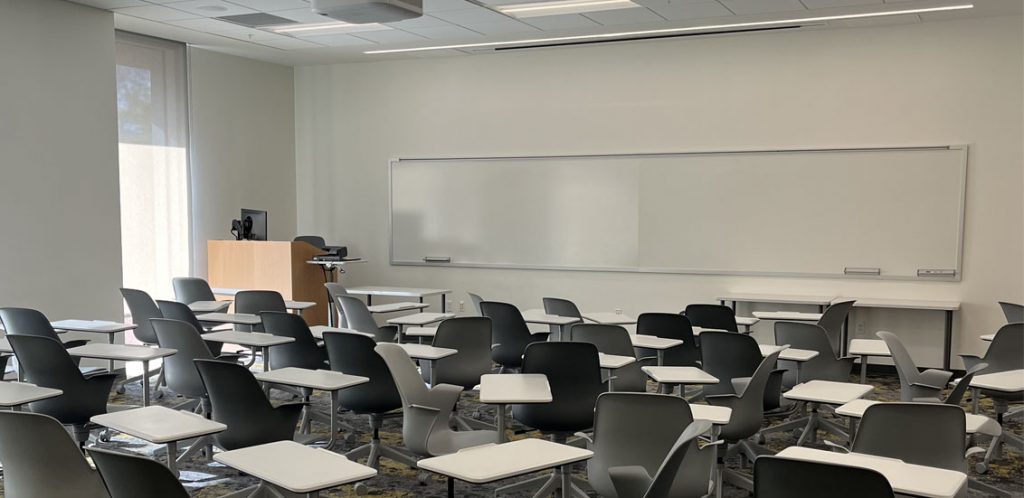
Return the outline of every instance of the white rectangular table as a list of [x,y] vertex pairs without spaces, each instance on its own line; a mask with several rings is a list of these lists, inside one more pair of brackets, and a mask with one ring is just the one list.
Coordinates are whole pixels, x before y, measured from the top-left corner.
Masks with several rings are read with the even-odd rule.
[[665,350],[683,345],[684,341],[676,339],[663,338],[651,335],[641,334],[630,334],[630,339],[634,347],[653,349],[656,350],[658,366],[664,365],[664,358]]
[[988,342],[992,342],[995,338],[995,334],[984,334],[979,337],[980,340]]
[[[211,435],[225,430],[227,426],[223,424],[186,411],[180,411],[161,406],[150,406],[98,415],[91,417],[91,422],[155,444],[165,444],[167,448],[167,466],[174,474],[178,475],[177,464],[195,452],[189,451],[179,457],[177,445],[179,441]],[[203,447],[205,439],[194,442],[193,447]]]
[[364,335],[370,337],[374,337],[374,334],[361,332],[353,329],[345,328],[333,327],[322,325],[316,325],[310,327],[311,334],[315,339],[322,340],[325,332],[336,332],[356,334]]
[[980,396],[980,391],[982,389],[1007,393],[1011,393],[1024,392],[1024,370],[1011,370],[1002,372],[977,375],[972,379],[970,386],[972,390],[972,413],[979,413],[978,404]]
[[436,334],[438,327],[410,327],[406,328],[404,334],[411,337],[428,338],[433,338]]
[[542,374],[486,374],[481,376],[480,383],[479,398],[481,403],[498,405],[496,418],[499,444],[507,441],[506,430],[506,405],[515,404],[550,403],[553,398],[547,378]]
[[736,316],[735,320],[738,326],[744,327],[743,333],[751,333],[751,327],[756,324],[761,320],[756,317],[750,317]]
[[819,352],[817,351],[792,348],[785,346],[759,344],[759,348],[763,357],[767,357],[777,351],[781,351],[779,358],[780,360],[793,361],[798,363],[808,361],[818,356]]
[[[611,371],[631,364],[636,362],[636,358],[632,356],[617,355],[601,353],[598,353],[600,368]],[[608,392],[614,391],[613,385],[614,381],[611,377],[608,380]]]
[[[535,438],[530,438],[506,443],[469,448],[447,455],[423,459],[417,462],[417,467],[448,477],[448,498],[454,498],[454,480],[460,480],[475,484],[482,484],[535,472],[555,467],[561,467],[588,459],[594,455],[592,451]],[[570,497],[569,472],[563,472],[562,494],[563,498]]]
[[150,361],[175,354],[178,350],[166,348],[155,348],[146,346],[136,345],[91,343],[66,350],[70,355],[85,358],[104,359],[112,361],[137,361],[142,363],[143,369],[142,381],[143,399],[143,406],[149,406],[150,402],[149,377],[149,365]]
[[252,326],[261,324],[261,320],[259,316],[254,314],[238,313],[230,313],[214,312],[197,315],[197,319],[208,322],[221,323]]
[[788,447],[775,456],[790,459],[850,466],[874,470],[886,477],[895,492],[902,494],[932,498],[956,498],[967,484],[967,475],[963,473],[939,468],[908,464],[900,460],[856,453],[844,453],[800,447]]
[[234,344],[251,348],[261,348],[263,356],[263,371],[269,371],[268,350],[272,346],[290,343],[296,340],[291,337],[285,337],[264,333],[236,331],[219,331],[205,334],[201,337],[205,341]]
[[788,321],[800,321],[817,322],[822,317],[822,313],[810,313],[787,311],[753,311],[753,316],[761,320]]
[[440,296],[441,305],[440,308],[442,313],[447,312],[447,307],[445,295],[453,292],[449,289],[422,288],[406,287],[378,286],[359,286],[346,288],[349,294],[366,296],[366,302],[367,306],[372,306],[372,298],[378,296],[412,298],[417,298],[419,302],[423,302],[425,297],[436,295]]
[[216,313],[225,312],[233,302],[229,300],[218,300],[213,301],[196,301],[187,305],[195,314]]
[[852,339],[849,344],[848,352],[852,355],[860,356],[861,361],[860,380],[862,384],[866,383],[866,370],[869,357],[873,356],[884,357],[890,357],[891,353],[883,340],[861,339]]
[[[554,326],[558,327],[558,337],[551,340],[562,340],[566,329],[569,325],[581,322],[580,318],[547,314],[544,310],[538,309],[530,309],[522,312],[523,320],[529,324],[534,324]],[[535,331],[531,330],[531,333],[542,333],[539,331]]]
[[807,402],[811,409],[805,423],[800,419],[788,421],[772,429],[781,431],[783,427],[799,428],[803,424],[803,431],[796,445],[801,446],[808,441],[815,441],[819,426],[849,440],[851,436],[845,429],[829,421],[822,419],[818,413],[817,406],[821,404],[836,405],[842,405],[863,397],[873,390],[874,386],[855,383],[824,381],[820,380],[812,380],[797,385],[782,395],[785,399]]
[[366,307],[371,314],[393,313],[397,312],[413,310],[421,310],[429,307],[430,305],[426,303],[412,302],[400,302],[396,303],[389,303],[370,306]]
[[324,449],[311,448],[292,441],[279,441],[215,454],[214,459],[218,462],[260,479],[264,483],[294,493],[305,494],[309,497],[319,496],[319,491],[371,478],[377,475],[377,470],[350,460],[344,456]]
[[[105,334],[107,337],[107,344],[114,344],[116,334],[137,328],[136,324],[99,320],[90,320],[69,319],[50,322],[52,326],[57,332],[62,332],[66,331]],[[114,373],[114,360],[108,361],[108,370]]]
[[413,359],[426,361],[430,363],[430,382],[431,386],[436,385],[436,369],[434,363],[438,360],[459,353],[456,349],[434,347],[429,345],[403,343],[398,345],[404,349],[409,356]]
[[719,384],[719,379],[697,367],[681,366],[658,366],[656,367],[646,366],[641,369],[646,375],[659,384],[659,392],[666,391],[663,387],[667,387],[669,391],[673,389],[675,385],[680,385],[680,395],[685,395],[685,386],[690,385],[698,385]]
[[616,312],[585,312],[581,314],[584,319],[595,323],[607,325],[632,325],[636,324],[637,320],[631,316]]
[[0,407],[8,408],[19,412],[22,406],[29,403],[62,395],[63,391],[59,389],[55,389],[37,386],[29,383],[0,381]]
[[[855,436],[856,426],[856,420],[862,418],[865,411],[871,406],[878,404],[884,404],[884,401],[861,399],[857,399],[836,407],[835,413],[849,418],[851,431],[850,436],[852,440]],[[965,416],[966,433],[969,434],[981,433],[991,435],[998,435],[999,429],[998,423],[990,418],[982,415],[967,413]]]
[[823,312],[826,306],[830,304],[834,296],[814,295],[802,295],[759,293],[728,293],[720,296],[716,299],[724,306],[728,301],[732,303],[731,307],[735,310],[737,303],[742,302],[753,303],[786,304],[811,305],[818,307],[819,312]]
[[[865,297],[837,297],[831,302],[836,303],[844,301],[855,300],[853,308],[876,308],[899,309],[909,309],[933,311],[940,311],[944,313],[945,321],[944,333],[943,370],[950,370],[950,364],[952,341],[953,314],[960,309],[961,303],[957,301],[879,298]],[[848,324],[844,324],[841,344],[847,345],[847,338]],[[846,354],[845,350],[841,353]]]
[[295,311],[296,313],[301,315],[304,310],[314,307],[318,303],[307,301],[303,301],[285,300],[285,306],[287,310]]
[[399,342],[405,326],[423,326],[439,322],[456,316],[450,313],[435,313],[425,312],[407,315],[389,319],[387,323],[393,325],[397,325],[399,329]]
[[[316,370],[289,367],[255,374],[255,378],[261,382],[293,386],[329,392],[331,397],[330,411],[328,415],[330,431],[329,439],[326,445],[326,449],[333,449],[335,445],[337,432],[336,423],[339,407],[338,392],[343,389],[369,382],[369,378],[360,376],[350,375],[339,372],[327,370]],[[309,413],[310,405],[306,405],[305,410]],[[308,396],[304,401],[309,402]]]

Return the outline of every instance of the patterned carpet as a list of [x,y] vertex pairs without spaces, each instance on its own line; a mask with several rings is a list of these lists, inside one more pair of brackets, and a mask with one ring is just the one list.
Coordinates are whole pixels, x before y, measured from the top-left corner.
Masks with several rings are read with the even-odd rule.
[[[381,459],[381,474],[366,483],[366,490],[370,496],[389,497],[446,497],[446,483],[441,477],[431,475],[423,485],[417,481],[418,471]],[[192,461],[181,466],[184,479],[195,479],[184,482],[194,497],[215,497],[255,484],[257,480],[198,457]],[[1020,494],[1024,491],[1024,460],[1016,450],[1007,448],[1000,459],[995,460],[987,473],[982,475],[972,472],[972,476],[1005,490]],[[101,447],[112,447],[165,460],[165,448],[116,433],[109,443],[101,443]],[[356,428],[356,433],[340,433],[342,449],[354,448],[368,441],[369,426],[366,418],[347,413],[341,417],[344,422]],[[867,398],[883,400],[898,400],[899,383],[895,376],[869,375],[868,382],[877,387]],[[463,415],[493,423],[495,413],[493,406],[479,404],[474,394],[466,393],[460,403],[460,410]],[[456,484],[457,496],[476,497],[493,496],[495,488],[523,479],[518,478],[486,485],[474,485],[460,482]],[[399,419],[385,422],[381,435],[386,444],[401,446],[401,428]],[[768,436],[766,446],[775,452],[795,443],[794,435],[787,433],[777,433]],[[141,390],[137,384],[129,387],[125,395],[116,395],[111,398],[111,404],[139,404],[141,397]],[[321,492],[321,496],[338,497],[357,496],[352,485]],[[512,421],[510,430],[516,431],[511,438],[538,437],[537,433],[527,432]],[[318,392],[313,401],[317,408],[325,411],[329,409],[329,397]],[[726,485],[722,495],[731,498],[749,496],[746,492]],[[169,393],[157,402],[163,405],[172,406],[183,401]],[[1023,434],[1020,418],[1007,423],[1007,427],[1016,434]],[[275,402],[291,400],[291,395],[275,390],[270,395]],[[991,402],[983,397],[981,405],[984,414],[994,416]],[[327,434],[327,428],[314,423],[312,431],[316,434]],[[578,464],[574,472],[585,480],[585,464]],[[738,459],[726,463],[731,468],[739,468],[740,463]],[[987,438],[979,438],[976,445],[987,445]],[[987,495],[971,491],[969,496],[973,498]],[[979,458],[971,457],[972,468]],[[827,448],[820,441],[814,447]],[[846,420],[839,420],[840,425],[846,425]],[[649,390],[653,391],[655,386],[649,383]],[[859,380],[851,376],[852,383]]]

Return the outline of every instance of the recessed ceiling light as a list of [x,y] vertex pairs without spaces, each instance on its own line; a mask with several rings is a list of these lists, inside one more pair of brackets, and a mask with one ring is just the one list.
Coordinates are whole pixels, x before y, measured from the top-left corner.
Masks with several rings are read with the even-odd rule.
[[385,30],[392,28],[378,23],[356,24],[336,21],[331,22],[299,24],[274,27],[268,27],[269,30],[278,33],[288,33],[298,35],[310,35],[308,36],[338,32],[349,32],[364,31]]
[[624,37],[649,36],[704,31],[716,31],[752,27],[762,27],[795,24],[904,15],[971,9],[975,5],[967,3],[924,8],[877,11],[838,15],[804,17],[762,21],[744,22],[672,28],[584,35],[526,39],[507,41],[441,45],[409,48],[370,50],[362,52],[369,55],[458,49],[511,46],[529,44],[544,44],[560,42],[600,40]]
[[555,0],[557,1],[510,4],[495,6],[494,9],[505,14],[520,18],[599,11],[638,7],[639,5],[629,0]]

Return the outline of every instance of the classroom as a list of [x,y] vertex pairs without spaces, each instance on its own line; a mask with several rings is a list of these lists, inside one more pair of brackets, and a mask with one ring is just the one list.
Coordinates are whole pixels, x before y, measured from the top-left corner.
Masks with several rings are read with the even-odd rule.
[[418,497],[792,498],[1024,497],[1024,3],[1019,0],[0,0],[0,496],[11,498]]

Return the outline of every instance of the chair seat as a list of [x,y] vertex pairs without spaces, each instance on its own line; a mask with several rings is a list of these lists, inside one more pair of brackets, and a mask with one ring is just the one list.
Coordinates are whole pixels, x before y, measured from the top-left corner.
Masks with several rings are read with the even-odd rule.
[[494,443],[498,442],[498,433],[495,431],[483,430],[475,430],[471,431],[461,431],[457,432],[453,431],[444,435],[436,435],[432,437],[430,443],[431,451],[439,455],[454,453],[460,450],[471,447]]

